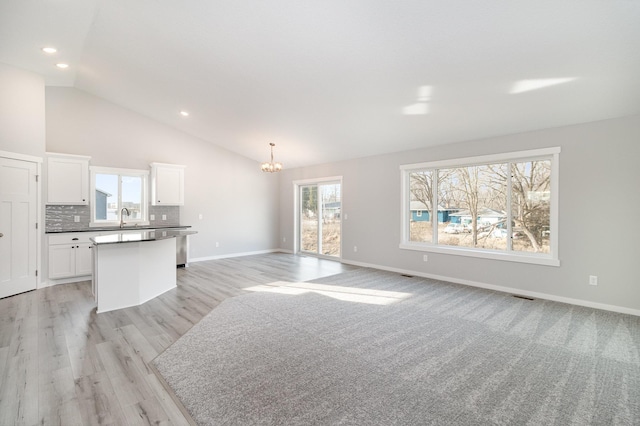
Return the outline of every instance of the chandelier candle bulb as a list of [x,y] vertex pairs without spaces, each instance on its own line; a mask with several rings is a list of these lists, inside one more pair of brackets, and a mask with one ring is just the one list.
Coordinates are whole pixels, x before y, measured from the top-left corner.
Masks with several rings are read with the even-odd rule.
[[274,162],[273,152],[273,148],[275,145],[274,143],[270,143],[271,151],[271,161],[269,162],[265,162],[261,164],[261,170],[264,172],[270,172],[268,173],[278,172],[282,170],[282,164],[278,162]]

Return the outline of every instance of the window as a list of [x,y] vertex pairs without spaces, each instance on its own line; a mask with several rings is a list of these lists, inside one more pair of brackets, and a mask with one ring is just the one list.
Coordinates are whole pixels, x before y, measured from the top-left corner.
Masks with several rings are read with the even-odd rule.
[[147,209],[148,197],[147,193],[149,172],[145,170],[119,169],[96,167],[91,167],[91,211],[92,217],[91,226],[119,225],[121,220],[121,214],[125,214],[123,219],[127,224],[148,225]]
[[[403,211],[401,248],[550,265],[559,265],[557,245],[558,204],[557,200],[559,147],[538,150],[408,165],[401,166],[403,187]],[[416,213],[421,209],[427,213],[423,216]]]

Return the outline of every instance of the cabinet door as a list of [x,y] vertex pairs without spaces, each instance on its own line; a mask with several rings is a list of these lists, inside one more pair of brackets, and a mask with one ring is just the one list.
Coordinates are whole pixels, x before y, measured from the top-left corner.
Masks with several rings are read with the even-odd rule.
[[49,245],[49,278],[53,279],[60,278],[71,277],[76,275],[76,252],[75,245]]
[[56,204],[87,205],[89,200],[88,195],[89,179],[88,160],[72,158],[56,157],[49,157],[47,163],[47,177],[48,193],[47,204]]
[[75,249],[76,263],[76,268],[75,273],[77,276],[88,275],[92,275],[92,244],[88,243],[84,243],[82,244],[78,244]]
[[162,165],[154,165],[152,168],[153,187],[152,202],[153,205],[184,205],[184,166]]

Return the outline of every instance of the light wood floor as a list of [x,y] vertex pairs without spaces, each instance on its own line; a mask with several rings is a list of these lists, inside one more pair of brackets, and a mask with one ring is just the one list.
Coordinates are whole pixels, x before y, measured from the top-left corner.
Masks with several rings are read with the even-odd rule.
[[334,274],[353,268],[333,261],[282,254],[261,255],[195,263],[188,268],[178,270],[178,287],[141,306],[104,313],[96,314],[89,282],[59,285],[29,292],[0,300],[0,425],[86,425],[189,424],[150,368],[149,363],[221,302],[225,299],[245,293],[244,288],[276,281],[304,281]]

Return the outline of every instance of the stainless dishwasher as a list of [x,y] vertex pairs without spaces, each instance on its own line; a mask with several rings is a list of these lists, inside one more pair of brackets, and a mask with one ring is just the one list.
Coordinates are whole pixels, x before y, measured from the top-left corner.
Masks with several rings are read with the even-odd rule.
[[176,263],[177,267],[185,267],[187,260],[187,235],[176,236]]

